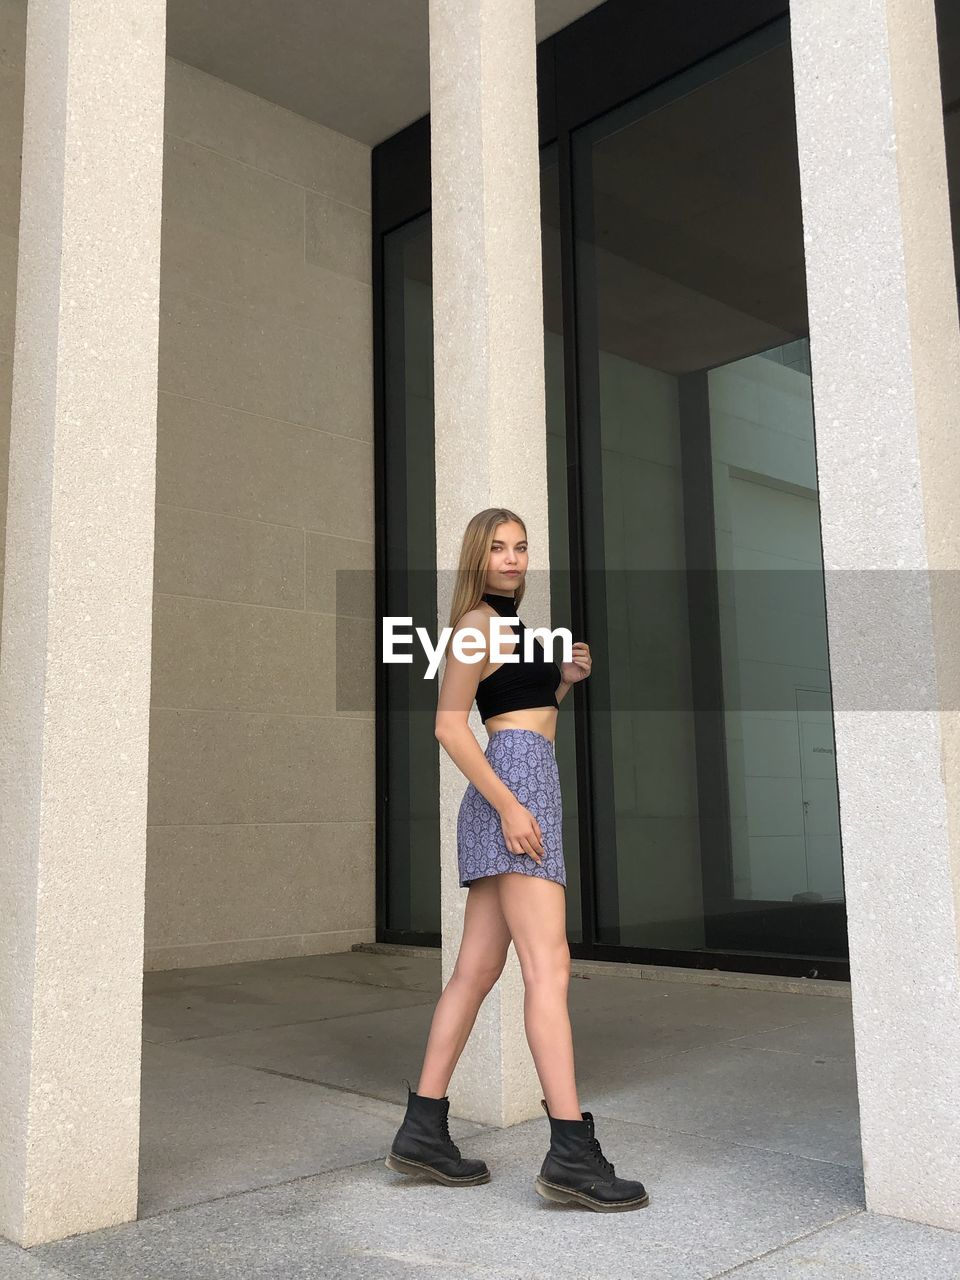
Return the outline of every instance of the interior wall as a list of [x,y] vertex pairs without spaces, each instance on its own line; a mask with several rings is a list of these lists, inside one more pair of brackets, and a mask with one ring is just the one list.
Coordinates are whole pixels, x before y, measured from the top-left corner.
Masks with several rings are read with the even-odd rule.
[[[146,904],[146,968],[165,968],[341,950],[375,937],[372,316],[369,147],[168,58],[164,162],[155,563]],[[19,205],[26,5],[22,0],[0,2],[0,586],[6,509]],[[360,570],[349,582],[337,593],[336,569]],[[350,656],[337,667],[336,649]]]
[[[374,562],[370,148],[168,58],[164,160],[154,612],[146,905],[146,968],[157,969],[343,950],[375,936],[373,645]],[[364,570],[338,594],[336,569]],[[337,667],[337,649],[351,658]]]

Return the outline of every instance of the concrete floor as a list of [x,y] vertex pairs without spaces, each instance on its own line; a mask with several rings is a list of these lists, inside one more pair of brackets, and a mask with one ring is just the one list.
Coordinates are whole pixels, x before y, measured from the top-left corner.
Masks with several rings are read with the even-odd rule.
[[173,1280],[336,1276],[340,1280],[532,1280],[536,1278],[688,1280],[737,1274],[738,1280],[891,1280],[956,1280],[960,1275],[960,1234],[864,1212],[849,998],[678,981],[654,981],[593,970],[572,979],[570,996],[582,1107],[593,1112],[602,1146],[620,1174],[645,1181],[652,1204],[636,1212],[610,1215],[544,1202],[532,1189],[550,1134],[545,1116],[502,1131],[451,1119],[451,1132],[465,1153],[485,1157],[494,1176],[488,1185],[453,1189],[392,1174],[382,1162],[405,1108],[404,1075],[415,1085],[440,980],[439,956],[357,953],[146,974],[145,987],[140,1221],[25,1250],[0,1242],[0,1276],[12,1280],[70,1277],[104,1280]]

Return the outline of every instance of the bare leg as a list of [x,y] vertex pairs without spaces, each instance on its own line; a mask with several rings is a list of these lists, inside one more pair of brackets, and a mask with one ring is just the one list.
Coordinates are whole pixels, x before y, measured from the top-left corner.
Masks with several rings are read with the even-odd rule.
[[482,1002],[498,979],[505,963],[511,936],[502,912],[496,883],[503,876],[487,876],[473,882],[469,887],[465,909],[463,933],[454,969],[438,1000],[432,1020],[422,1069],[416,1092],[424,1096],[438,1098],[445,1096],[450,1079],[474,1024]]
[[576,1089],[572,1032],[568,1010],[568,993],[570,973],[570,954],[566,934],[564,885],[513,871],[492,877],[499,888],[501,908],[511,934],[520,964],[525,986],[524,1007],[525,1031],[551,1117],[579,1121],[582,1117]]

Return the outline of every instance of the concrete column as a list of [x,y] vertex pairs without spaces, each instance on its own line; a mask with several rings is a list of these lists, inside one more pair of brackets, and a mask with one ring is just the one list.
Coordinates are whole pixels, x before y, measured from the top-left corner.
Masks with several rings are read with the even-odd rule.
[[960,1229],[960,721],[958,717],[956,570],[960,567],[960,458],[955,430],[960,411],[960,338],[949,217],[933,0],[792,0],[791,13],[822,525],[850,949],[856,1055],[867,1209],[943,1227]]
[[[533,0],[429,0],[430,46],[433,292],[439,623],[446,626],[462,535],[469,517],[487,506],[508,506],[526,521],[531,555],[523,618],[531,626],[549,622],[547,488],[535,19]],[[539,1084],[524,1032],[522,978],[513,946],[501,979],[485,1001],[450,1085],[451,1110],[462,1117],[502,1126],[541,1114]],[[441,815],[443,982],[450,977],[459,943],[467,891],[458,885],[455,820],[466,782],[445,752],[441,751]],[[487,738],[474,708],[471,724],[483,746]]]
[[157,357],[165,25],[164,0],[30,0],[27,27],[21,204],[0,684],[0,805],[3,815],[0,875],[0,1233],[23,1247],[134,1219],[137,1212],[144,885],[153,562]]

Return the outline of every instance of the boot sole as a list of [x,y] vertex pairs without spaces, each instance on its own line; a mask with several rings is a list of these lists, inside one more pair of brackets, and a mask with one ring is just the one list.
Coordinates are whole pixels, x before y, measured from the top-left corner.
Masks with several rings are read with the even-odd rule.
[[643,1197],[617,1202],[600,1201],[586,1193],[555,1185],[538,1176],[535,1183],[535,1191],[545,1199],[558,1203],[579,1203],[592,1210],[606,1212],[627,1211],[647,1206],[649,1202],[649,1193],[645,1192]]
[[398,1156],[391,1152],[385,1157],[385,1166],[395,1172],[407,1174],[424,1174],[445,1185],[456,1186],[478,1185],[490,1181],[491,1175],[489,1169],[483,1173],[468,1177],[458,1178],[447,1175],[426,1164]]

